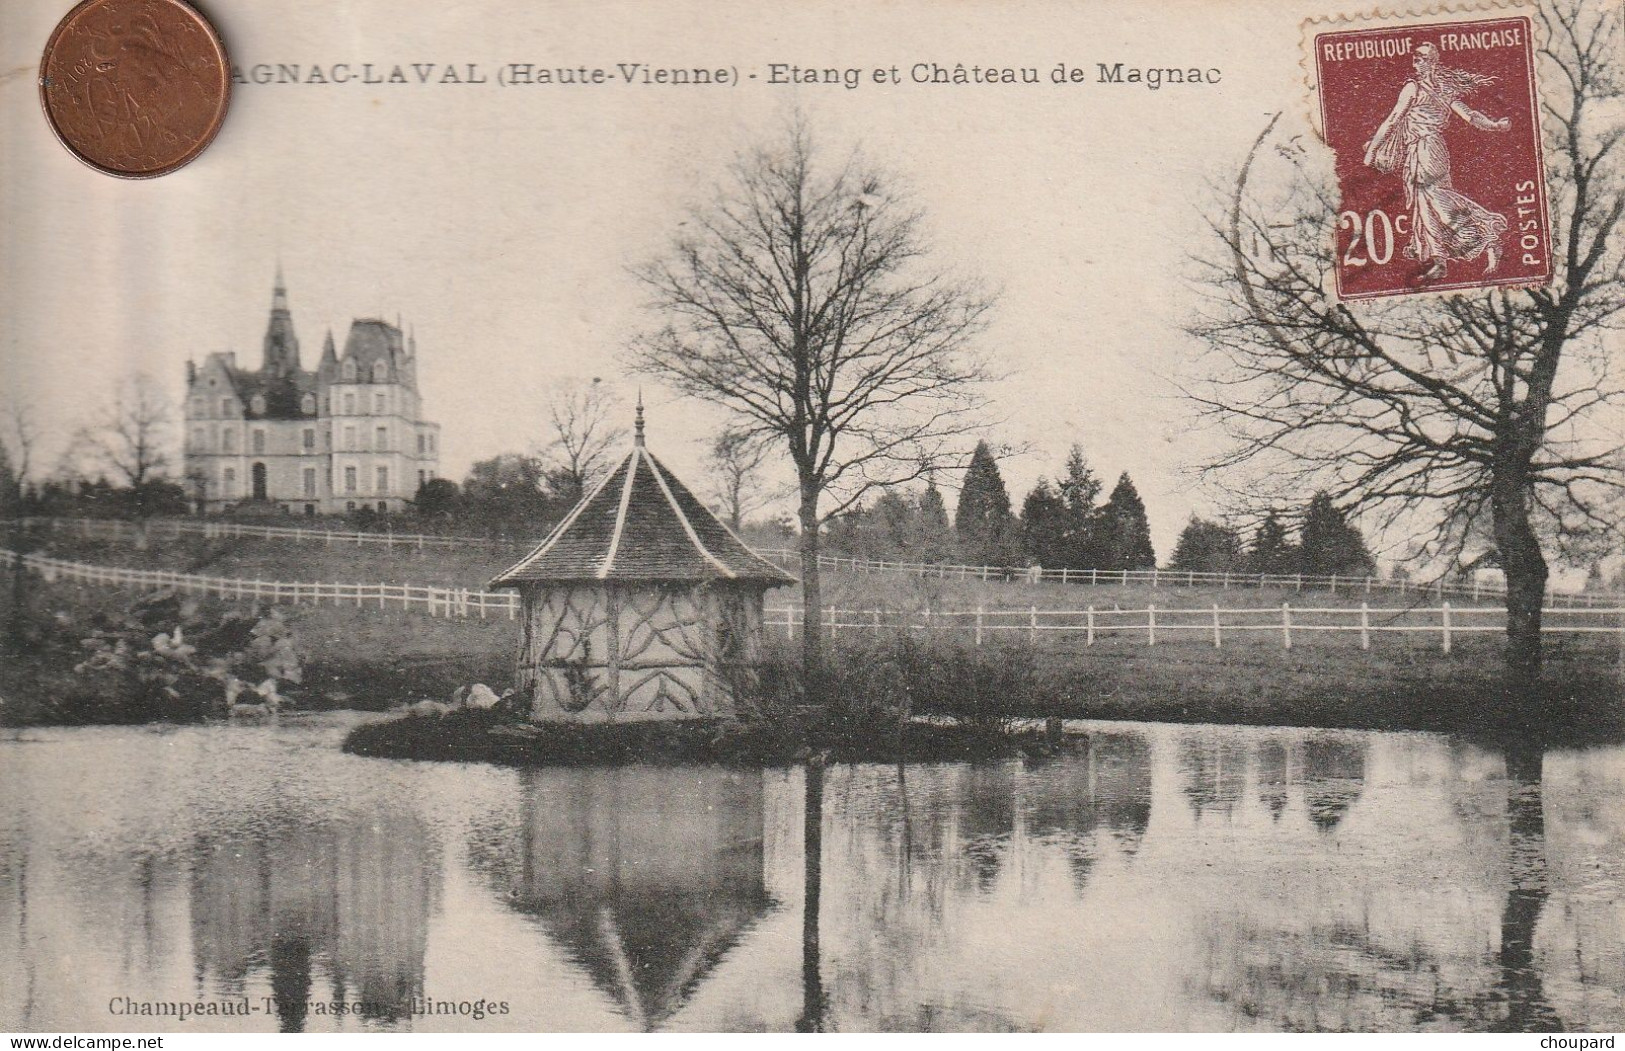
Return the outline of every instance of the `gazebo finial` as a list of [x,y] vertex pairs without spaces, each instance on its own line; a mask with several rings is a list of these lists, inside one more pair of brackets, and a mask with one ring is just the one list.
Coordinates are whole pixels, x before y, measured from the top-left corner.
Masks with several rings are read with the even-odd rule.
[[635,445],[640,448],[645,446],[645,426],[643,401],[640,386],[638,390],[635,420]]

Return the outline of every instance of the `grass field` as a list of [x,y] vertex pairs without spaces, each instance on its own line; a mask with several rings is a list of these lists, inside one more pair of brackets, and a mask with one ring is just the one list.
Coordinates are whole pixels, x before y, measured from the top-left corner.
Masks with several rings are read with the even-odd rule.
[[[1475,725],[1502,702],[1500,633],[1459,634],[1447,656],[1434,631],[1374,635],[1370,651],[1361,651],[1355,633],[1310,631],[1317,615],[1296,613],[1292,649],[1284,649],[1279,631],[1230,632],[1217,650],[1200,613],[1180,618],[1164,612],[1157,645],[1148,646],[1143,626],[1112,630],[1111,609],[1258,609],[1258,623],[1273,623],[1282,605],[1355,610],[1363,600],[1382,607],[1400,606],[1399,597],[1257,589],[1109,587],[826,573],[826,603],[847,609],[952,610],[984,608],[989,623],[1024,624],[1023,610],[1096,608],[1101,621],[1093,646],[1078,632],[987,631],[979,652],[969,629],[935,633],[919,644],[943,655],[943,675],[961,661],[1030,663],[1033,686],[1016,696],[985,698],[986,705],[1016,714],[1449,730]],[[518,625],[504,619],[439,619],[399,610],[287,607],[315,684],[332,703],[374,708],[425,697],[444,698],[457,686],[481,680],[500,690],[510,684]],[[509,553],[348,549],[275,540],[181,538],[138,551],[126,544],[62,537],[48,549],[52,555],[90,562],[269,580],[371,581],[477,587],[510,562]],[[1511,702],[1550,709],[1554,718],[1594,726],[1615,725],[1621,720],[1621,643],[1615,635],[1551,636],[1548,640],[1547,688],[1539,698]],[[126,597],[83,584],[35,585],[36,602],[86,612]],[[897,632],[847,629],[831,643],[841,662],[896,646]],[[793,665],[796,645],[779,633],[769,641],[777,662]],[[769,592],[770,608],[800,602],[798,587]],[[29,687],[15,672],[0,675],[0,691],[13,696]],[[1404,621],[1386,613],[1372,624]]]

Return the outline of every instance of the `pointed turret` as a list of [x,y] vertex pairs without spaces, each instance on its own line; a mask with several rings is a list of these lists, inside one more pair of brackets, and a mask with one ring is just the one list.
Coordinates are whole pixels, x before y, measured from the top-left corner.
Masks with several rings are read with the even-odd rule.
[[297,373],[300,369],[298,340],[294,331],[282,269],[279,262],[276,272],[272,305],[264,342],[262,370],[270,375],[285,376]]

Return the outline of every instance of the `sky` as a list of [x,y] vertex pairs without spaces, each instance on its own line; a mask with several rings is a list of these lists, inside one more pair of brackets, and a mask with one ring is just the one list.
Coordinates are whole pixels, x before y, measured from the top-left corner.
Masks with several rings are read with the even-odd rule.
[[[1200,350],[1183,329],[1196,305],[1190,257],[1204,250],[1202,218],[1211,180],[1233,169],[1273,112],[1300,120],[1309,100],[1300,63],[1301,4],[1065,0],[745,3],[741,0],[424,4],[364,0],[207,3],[237,66],[436,63],[477,66],[487,85],[238,84],[222,135],[197,162],[171,176],[141,183],[111,179],[83,167],[52,139],[39,110],[33,74],[40,45],[69,3],[5,0],[0,22],[0,394],[26,401],[49,426],[48,453],[103,403],[121,376],[144,369],[181,391],[185,361],[226,349],[257,365],[276,265],[282,266],[307,368],[330,326],[340,344],[354,316],[399,317],[416,332],[426,412],[443,425],[443,474],[460,479],[473,461],[540,441],[549,391],[564,377],[601,377],[631,396],[625,347],[651,320],[629,268],[659,252],[689,204],[704,200],[738,151],[775,136],[798,108],[830,152],[859,148],[870,162],[903,177],[925,215],[935,262],[979,276],[1001,296],[980,344],[1005,377],[993,386],[990,440],[1024,450],[1001,464],[1016,504],[1041,473],[1054,476],[1075,441],[1108,485],[1127,470],[1146,501],[1158,555],[1165,560],[1187,515],[1214,510],[1185,469],[1213,447],[1172,384]],[[510,62],[610,68],[619,63],[737,68],[738,86],[497,85],[496,70]],[[681,474],[694,478],[722,415],[644,381],[651,446]],[[909,84],[912,64],[1037,67],[1041,85]],[[1096,82],[1096,63],[1221,69],[1220,83],[1160,87]],[[863,85],[769,85],[771,64],[863,69]],[[1086,70],[1086,83],[1051,83],[1061,63]],[[874,86],[872,69],[896,65],[904,84]]]

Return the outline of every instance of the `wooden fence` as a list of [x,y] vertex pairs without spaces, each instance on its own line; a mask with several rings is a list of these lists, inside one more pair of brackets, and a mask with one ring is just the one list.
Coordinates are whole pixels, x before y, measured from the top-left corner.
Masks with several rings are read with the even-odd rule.
[[[1369,596],[1382,594],[1423,597],[1465,599],[1475,602],[1505,598],[1505,586],[1475,580],[1447,584],[1441,579],[1423,582],[1358,576],[1200,572],[1155,568],[1140,570],[1060,569],[985,566],[868,559],[826,555],[818,559],[822,570],[867,574],[895,574],[931,579],[953,579],[1092,586],[1129,586],[1310,591]],[[456,549],[507,550],[517,557],[529,543],[482,537],[348,531],[282,526],[261,526],[232,521],[205,519],[151,519],[145,526],[149,537],[195,535],[207,538],[261,538],[339,546],[398,548],[411,550]],[[124,519],[20,519],[22,525],[90,537],[130,540],[137,536],[138,526]],[[1591,608],[1625,605],[1625,595],[1599,592],[1572,593],[1547,588],[1546,605]],[[757,549],[760,554],[794,571],[799,564],[799,552],[787,549]]]
[[[1030,643],[1065,635],[1081,637],[1087,647],[1101,640],[1125,638],[1151,646],[1192,639],[1219,648],[1251,636],[1277,640],[1283,649],[1292,650],[1295,636],[1337,633],[1357,636],[1361,650],[1370,650],[1373,636],[1388,633],[1436,637],[1441,651],[1450,654],[1457,636],[1505,632],[1505,611],[1500,607],[1456,607],[1447,601],[1436,607],[1302,606],[1223,608],[1216,604],[1201,608],[1086,608],[1082,610],[977,608],[957,611],[844,610],[831,606],[822,611],[821,626],[832,638],[918,631],[955,633],[978,646],[997,639],[1025,638]],[[1543,617],[1542,633],[1625,635],[1625,607],[1613,608],[1546,608]],[[801,608],[766,610],[767,624],[793,638],[805,629]]]
[[[1147,586],[1153,588],[1277,589],[1297,592],[1324,591],[1334,594],[1361,595],[1385,594],[1436,598],[1457,597],[1476,601],[1505,598],[1505,586],[1473,580],[1448,585],[1441,578],[1432,581],[1386,580],[1368,576],[1202,572],[1157,568],[1132,570],[1018,568],[874,560],[820,555],[820,568],[855,573],[892,573],[931,579],[954,579],[1095,586]],[[1547,606],[1610,607],[1625,603],[1625,594],[1594,592],[1564,592],[1548,587],[1545,598]],[[789,550],[757,549],[760,554],[793,568],[800,555]]]
[[399,548],[420,550],[481,548],[521,549],[527,546],[525,542],[483,537],[332,530],[322,528],[256,525],[219,519],[151,519],[142,525],[123,519],[99,519],[27,518],[14,521],[28,527],[99,539],[135,540],[144,530],[148,538],[193,535],[211,539],[238,538],[279,539],[336,546]]
[[[1295,637],[1333,632],[1356,636],[1362,649],[1369,649],[1374,636],[1389,633],[1436,636],[1443,652],[1449,653],[1457,636],[1505,631],[1505,610],[1495,607],[1453,606],[1447,601],[1436,607],[1300,606],[1211,607],[1043,609],[1033,605],[1023,609],[977,607],[972,610],[824,609],[820,624],[831,637],[913,633],[950,633],[980,646],[1001,639],[1041,640],[1070,636],[1092,646],[1100,640],[1125,638],[1153,646],[1177,640],[1196,640],[1219,648],[1247,637],[1277,638],[1284,649],[1292,649]],[[521,606],[517,592],[385,583],[289,582],[217,577],[81,563],[0,549],[0,565],[22,564],[48,581],[71,580],[110,587],[165,588],[251,601],[409,611],[445,618],[516,619]],[[1625,608],[1547,608],[1542,631],[1557,634],[1625,634]],[[792,639],[806,630],[801,607],[778,607],[765,610],[765,624]]]

